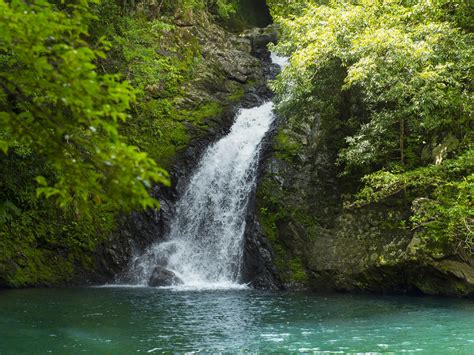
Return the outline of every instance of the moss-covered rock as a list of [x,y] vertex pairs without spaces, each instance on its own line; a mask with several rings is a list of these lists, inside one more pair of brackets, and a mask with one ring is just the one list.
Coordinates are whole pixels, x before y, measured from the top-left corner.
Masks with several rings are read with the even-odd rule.
[[229,32],[215,22],[215,17],[204,11],[198,11],[189,16],[175,16],[164,12],[159,18],[143,9],[127,13],[113,2],[103,1],[97,9],[100,21],[90,29],[94,38],[104,36],[113,44],[107,60],[99,61],[98,68],[106,72],[120,73],[133,84],[137,91],[137,100],[133,106],[128,119],[121,127],[121,133],[130,143],[146,153],[170,171],[174,185],[171,189],[154,189],[162,202],[162,211],[148,211],[126,215],[110,206],[93,207],[89,216],[79,216],[72,205],[66,212],[36,197],[34,176],[47,176],[48,168],[41,159],[26,152],[15,152],[1,162],[0,201],[7,201],[0,205],[0,287],[44,286],[77,283],[94,283],[111,281],[126,265],[135,250],[144,247],[163,232],[164,222],[171,214],[170,202],[176,195],[175,186],[211,141],[225,132],[232,122],[233,109],[247,93],[267,89],[261,62],[251,54],[251,40]]
[[459,296],[474,296],[473,268],[474,260],[470,257],[464,259],[459,255],[444,252],[428,239],[411,230],[409,220],[412,211],[410,201],[401,193],[383,204],[375,204],[360,208],[344,208],[344,201],[356,191],[359,185],[359,176],[350,177],[342,175],[337,163],[336,152],[343,143],[338,128],[327,125],[318,113],[309,113],[304,117],[292,117],[290,113],[281,123],[273,139],[272,153],[265,163],[264,174],[259,183],[257,194],[258,221],[274,252],[274,263],[286,287],[384,293],[404,293]]
[[97,249],[94,255],[94,266],[92,271],[82,270],[77,275],[76,282],[85,283],[96,283],[107,282],[116,278],[127,280],[126,272],[128,263],[137,252],[141,251],[164,236],[173,215],[173,202],[177,197],[180,186],[186,182],[188,176],[206,147],[215,140],[228,132],[238,107],[253,105],[268,98],[270,92],[266,85],[267,82],[265,64],[251,53],[250,39],[246,39],[230,33],[206,17],[196,16],[181,29],[188,34],[183,37],[198,44],[199,48],[186,77],[175,96],[164,98],[155,98],[146,93],[144,99],[139,102],[136,113],[124,127],[125,134],[138,146],[167,168],[171,176],[172,184],[170,188],[158,188],[154,191],[161,203],[161,211],[146,211],[121,217],[119,227]]

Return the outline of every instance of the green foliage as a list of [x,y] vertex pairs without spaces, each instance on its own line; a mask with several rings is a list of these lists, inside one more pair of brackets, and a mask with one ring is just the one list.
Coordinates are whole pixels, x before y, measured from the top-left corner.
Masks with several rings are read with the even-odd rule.
[[429,247],[438,249],[444,252],[455,252],[466,258],[474,252],[474,173],[474,150],[469,150],[458,158],[445,161],[438,165],[431,165],[404,172],[398,172],[380,171],[364,177],[365,186],[357,195],[357,200],[349,206],[361,206],[373,202],[378,202],[403,191],[407,194],[414,193],[415,197],[423,193],[425,197],[414,199],[412,206],[413,214],[411,218],[412,228],[425,238]]
[[289,267],[291,271],[291,277],[290,275],[291,280],[298,282],[303,282],[308,280],[308,276],[306,272],[302,261],[301,258],[297,257],[292,259],[291,259],[288,264]]
[[301,15],[309,1],[305,0],[267,0],[267,3],[270,8],[272,14],[277,20],[281,20],[283,18],[288,18],[292,17],[296,15]]
[[380,202],[394,195],[413,203],[412,227],[430,241],[433,247],[454,250],[460,254],[472,252],[472,156],[471,152],[473,107],[471,82],[473,65],[472,6],[468,1],[460,0],[373,1],[369,0],[291,1],[273,0],[269,2],[274,18],[281,26],[282,39],[274,50],[291,57],[290,64],[272,85],[276,91],[279,110],[287,116],[292,129],[298,130],[298,122],[304,123],[308,117],[318,117],[318,128],[334,139],[323,144],[334,148],[338,155],[337,161],[346,177],[354,179],[367,175],[361,180],[365,186],[351,206],[359,206],[372,202]]
[[228,18],[235,13],[236,9],[236,8],[235,4],[226,0],[216,0],[215,3],[215,7],[216,5],[218,15],[222,18]]
[[0,118],[2,130],[0,137],[0,145],[3,152],[2,160],[17,149],[29,149],[38,156],[46,158],[45,163],[55,172],[49,176],[36,176],[38,196],[53,197],[62,207],[73,205],[80,210],[87,210],[90,203],[111,203],[126,209],[134,207],[157,207],[159,202],[149,196],[148,189],[153,182],[168,184],[167,173],[157,166],[153,160],[133,146],[125,144],[118,132],[119,123],[125,121],[130,104],[134,99],[135,93],[131,86],[116,75],[98,74],[94,63],[100,58],[105,58],[104,50],[108,44],[104,41],[98,43],[102,49],[94,49],[83,39],[88,37],[88,25],[92,19],[87,0],[65,5],[62,10],[44,1],[39,0],[32,3],[25,3],[21,1],[0,2],[0,59],[2,64],[0,74]]
[[[308,280],[308,275],[303,260],[307,260],[307,255],[303,245],[307,244],[308,240],[302,241],[294,230],[281,232],[280,226],[284,225],[295,224],[304,228],[307,233],[306,238],[312,238],[314,228],[315,220],[310,216],[302,205],[295,206],[291,201],[291,196],[288,196],[277,181],[272,176],[266,176],[260,184],[257,193],[257,209],[258,220],[266,237],[267,237],[275,254],[274,262],[284,282],[303,282]],[[285,235],[289,233],[296,233],[290,236]]]
[[280,130],[276,136],[275,141],[276,139],[276,144],[275,148],[277,157],[281,159],[286,160],[290,159],[297,155],[301,148],[300,143],[295,141],[294,139],[282,130]]
[[[186,85],[193,77],[196,70],[209,70],[202,62],[199,42],[193,33],[176,25],[171,2],[161,18],[146,16],[138,9],[133,15],[113,1],[104,0],[99,3],[83,3],[57,6],[39,1],[28,4],[22,2],[0,3],[0,108],[2,152],[0,156],[0,285],[20,286],[59,284],[71,280],[78,270],[94,267],[93,257],[96,248],[110,236],[123,209],[158,205],[147,193],[152,183],[167,183],[166,173],[156,165],[155,161],[168,166],[192,138],[208,125],[207,119],[222,112],[222,103],[184,100],[190,89]],[[229,100],[238,98],[243,92],[237,88]]]
[[325,6],[309,5],[302,16],[292,19],[280,19],[286,39],[277,47],[282,51],[292,51],[292,66],[281,79],[291,84],[289,88],[292,101],[309,101],[319,78],[333,62],[339,62],[346,75],[339,94],[348,91],[364,109],[364,115],[353,111],[350,118],[356,133],[346,138],[347,147],[340,152],[340,160],[349,173],[353,167],[367,167],[383,163],[388,160],[411,166],[419,164],[419,151],[424,141],[430,141],[448,129],[461,139],[465,133],[463,129],[469,121],[473,107],[467,86],[472,73],[472,56],[471,35],[464,32],[446,20],[441,7],[431,2],[419,1],[409,5],[394,1],[334,1]]
[[234,14],[236,10],[236,3],[232,0],[162,0],[158,1],[152,0],[144,0],[132,1],[123,1],[122,6],[127,12],[139,12],[146,15],[150,18],[158,18],[164,16],[171,16],[187,18],[191,18],[196,14],[205,14],[208,12],[213,12],[220,17],[225,19]]
[[71,278],[75,267],[90,267],[92,252],[98,244],[106,238],[112,230],[117,212],[109,209],[106,204],[89,206],[91,212],[78,218],[77,211],[73,207],[58,209],[54,201],[37,198],[34,177],[40,174],[47,176],[54,174],[54,170],[45,168],[44,160],[25,150],[15,149],[16,153],[11,153],[3,160],[0,175],[0,284],[16,287],[32,285],[45,285],[53,283],[61,283]]
[[[122,19],[117,13],[116,32],[110,36],[117,58],[122,58],[118,64],[120,70],[127,73],[127,78],[135,88],[137,95],[137,102],[132,105],[133,115],[120,127],[120,132],[127,138],[129,143],[136,146],[162,165],[167,166],[173,162],[178,152],[186,146],[191,138],[189,132],[190,128],[206,127],[205,119],[220,114],[223,105],[213,102],[202,102],[196,103],[186,99],[188,89],[186,85],[199,70],[209,70],[202,61],[198,40],[189,34],[189,30],[180,28],[168,19],[149,19],[140,14]],[[105,68],[113,67],[115,63],[111,60],[104,63]],[[236,97],[229,97],[230,101]]]

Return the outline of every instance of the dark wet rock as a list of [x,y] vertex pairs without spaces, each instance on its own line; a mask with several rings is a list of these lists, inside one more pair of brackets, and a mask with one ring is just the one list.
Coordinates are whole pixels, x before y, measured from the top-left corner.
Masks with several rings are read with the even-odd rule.
[[[190,177],[198,161],[208,146],[229,132],[238,109],[255,107],[270,99],[273,95],[266,84],[268,79],[274,77],[276,72],[269,60],[270,55],[266,48],[268,41],[263,39],[253,40],[225,32],[212,23],[206,28],[191,26],[187,29],[200,39],[205,66],[200,70],[196,70],[196,75],[184,89],[187,93],[179,104],[184,107],[201,102],[216,101],[225,102],[225,97],[236,90],[243,90],[243,98],[223,107],[223,112],[216,116],[205,119],[203,127],[188,126],[191,139],[185,150],[180,151],[168,169],[172,183],[171,187],[155,187],[152,194],[160,199],[161,209],[136,212],[121,217],[120,227],[110,237],[108,241],[99,246],[95,254],[93,270],[83,270],[76,283],[101,283],[117,281],[127,283],[135,281],[135,276],[128,271],[133,264],[134,256],[142,254],[152,243],[160,242],[166,236],[174,213],[174,203]],[[259,226],[254,223],[255,217],[253,206],[248,215],[245,252],[244,257],[246,263],[243,280],[258,288],[278,288],[280,284],[272,260],[272,253],[264,236],[259,230]],[[259,49],[260,59],[249,53]],[[267,30],[255,31],[260,37]],[[148,87],[147,91],[154,92],[156,87]],[[157,261],[157,265],[165,265]]]
[[[272,246],[264,232],[263,232],[257,217],[256,191],[253,191],[249,199],[249,207],[247,212],[245,234],[245,242],[243,254],[242,273],[242,282],[247,283],[252,287],[258,289],[270,290],[283,289],[284,285],[281,279],[279,271],[275,265],[276,257]],[[261,143],[261,150],[259,156],[259,163],[257,171],[257,185],[260,183],[266,172],[266,163],[271,157],[273,152],[272,147],[272,141],[280,121],[278,116],[269,131]]]
[[175,273],[163,267],[158,266],[153,269],[152,273],[148,282],[148,286],[155,287],[172,286],[182,284],[181,278],[177,277]]
[[251,53],[257,57],[262,58],[268,58],[268,54],[265,50],[267,45],[270,43],[276,44],[278,39],[278,34],[277,29],[274,25],[270,25],[264,28],[253,28],[248,30],[241,34],[241,37],[245,38],[250,40],[251,46]]
[[420,201],[416,200],[411,204],[399,196],[386,201],[361,208],[343,208],[343,201],[357,190],[359,182],[356,177],[342,176],[337,161],[337,152],[344,137],[335,127],[322,125],[320,114],[308,112],[305,117],[287,117],[279,123],[278,142],[273,141],[274,148],[270,148],[261,168],[263,172],[259,180],[256,205],[259,225],[274,251],[274,264],[284,286],[291,289],[302,288],[350,292],[366,292],[400,294],[419,294],[474,297],[474,257],[440,253],[430,249],[425,240],[407,226],[413,209],[420,208]]
[[259,225],[255,218],[255,212],[251,209],[247,219],[245,238],[245,243],[243,255],[242,282],[247,283],[252,287],[258,289],[273,290],[283,288],[278,272],[274,264],[275,257],[271,246],[264,234],[263,234]]
[[263,103],[264,99],[262,96],[252,92],[245,96],[243,100],[242,101],[242,105],[246,107],[252,107],[257,106]]
[[[308,147],[301,150],[299,156],[284,160],[282,152],[278,152],[280,159],[273,153],[266,162],[264,175],[260,182],[257,204],[257,209],[272,212],[270,216],[261,213],[258,221],[268,227],[266,236],[277,253],[273,259],[278,268],[277,272],[284,286],[291,289],[300,288],[347,292],[364,292],[398,294],[419,294],[470,297],[474,297],[474,260],[462,260],[456,255],[432,256],[420,238],[409,229],[401,226],[400,222],[409,218],[410,211],[395,201],[391,204],[367,206],[363,208],[347,210],[341,207],[340,184],[335,175],[327,174],[332,170],[324,162],[324,150],[307,134]],[[316,174],[316,164],[312,160],[325,167],[327,171]],[[302,138],[297,140],[301,145],[306,140]]]
[[239,37],[232,36],[231,39],[233,45],[239,50],[247,53],[251,53],[252,51],[252,44],[251,40],[247,38]]

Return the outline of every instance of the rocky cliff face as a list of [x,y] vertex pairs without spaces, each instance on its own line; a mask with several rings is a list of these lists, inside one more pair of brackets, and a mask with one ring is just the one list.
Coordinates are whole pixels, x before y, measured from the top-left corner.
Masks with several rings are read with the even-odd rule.
[[[336,152],[342,136],[336,128],[324,126],[317,114],[310,113],[304,119],[280,118],[265,142],[256,195],[252,196],[247,218],[246,239],[242,280],[257,288],[274,289],[280,288],[326,290],[466,296],[474,294],[474,262],[449,255],[439,255],[424,248],[423,241],[405,226],[412,208],[395,197],[388,203],[356,209],[344,209],[342,205],[346,195],[354,193],[357,187],[357,180],[340,176],[336,162]],[[204,149],[228,131],[237,107],[253,107],[271,96],[265,81],[274,74],[275,67],[270,66],[266,44],[276,40],[274,30],[253,29],[239,36],[227,32],[214,23],[210,27],[188,26],[203,47],[203,68],[187,86],[186,104],[218,99],[225,108],[220,115],[207,118],[204,127],[188,126],[193,138],[184,150],[178,154],[170,168],[173,184],[173,188],[159,188],[154,192],[161,198],[162,210],[131,214],[123,218],[122,227],[100,246],[96,255],[94,273],[82,273],[80,282],[86,281],[95,283],[112,281],[118,274],[125,282],[128,276],[123,274],[132,256],[166,234],[168,225],[173,215],[173,204]],[[235,92],[241,93],[238,101],[227,100]]]
[[[103,283],[118,280],[127,283],[128,277],[126,271],[133,256],[141,252],[148,246],[166,235],[169,224],[174,214],[173,207],[181,189],[186,183],[205,148],[227,133],[239,108],[256,106],[271,98],[272,93],[267,86],[267,80],[275,74],[275,66],[271,65],[270,54],[266,48],[267,43],[276,41],[276,32],[272,27],[249,30],[239,35],[233,34],[214,23],[186,24],[186,30],[190,32],[193,38],[198,39],[202,49],[202,55],[200,69],[185,88],[186,95],[181,104],[195,106],[202,102],[219,101],[223,110],[217,115],[206,117],[204,125],[194,126],[189,124],[188,131],[191,136],[190,143],[177,154],[169,168],[172,184],[171,188],[161,187],[155,188],[154,193],[160,201],[162,207],[159,211],[151,210],[121,217],[120,227],[96,250],[93,268],[78,273],[77,283]],[[266,270],[272,270],[271,258],[264,258],[265,262],[260,261],[262,254],[267,255],[269,247],[263,237],[257,237],[248,229],[246,235],[249,242],[244,257],[253,272],[245,272],[243,282],[251,282],[257,279],[254,285],[275,288],[277,283],[277,275]],[[248,214],[249,226],[254,226],[251,222],[255,215],[253,210]]]
[[[356,209],[343,209],[343,202],[347,195],[356,192],[358,181],[341,175],[336,163],[336,153],[344,135],[338,129],[324,124],[318,114],[309,112],[304,118],[281,117],[265,141],[256,194],[251,197],[245,234],[246,239],[242,280],[257,288],[277,288],[431,294],[435,295],[472,296],[474,292],[474,259],[441,254],[427,248],[422,238],[405,226],[413,208],[395,197],[388,203]],[[172,181],[172,188],[156,187],[153,192],[161,200],[161,209],[121,215],[115,225],[113,233],[102,232],[95,226],[89,226],[90,234],[103,233],[102,241],[91,257],[80,248],[73,253],[61,245],[33,243],[35,250],[46,253],[41,259],[25,252],[29,248],[16,247],[3,258],[8,262],[0,277],[0,286],[12,287],[72,283],[84,284],[113,282],[117,277],[126,282],[125,271],[132,257],[166,234],[169,223],[174,214],[173,205],[197,161],[207,146],[227,133],[238,107],[253,107],[272,97],[266,83],[275,73],[275,67],[271,65],[266,45],[277,40],[274,28],[248,30],[239,35],[226,30],[207,16],[198,16],[190,20],[175,19],[176,37],[181,45],[187,44],[196,49],[195,67],[190,78],[183,86],[181,97],[173,101],[178,111],[179,129],[185,128],[186,139],[176,138],[165,143],[150,135],[149,144],[162,147],[171,142],[174,146],[165,154],[156,153],[156,159],[167,165]],[[144,87],[150,103],[160,98],[160,82]],[[158,54],[166,59],[180,55],[164,48]],[[45,259],[53,264],[44,273]],[[176,44],[171,37],[167,39],[169,48]],[[188,115],[199,115],[198,119],[186,119]]]
[[407,227],[412,207],[404,205],[403,199],[395,197],[388,203],[353,209],[343,209],[343,201],[348,194],[352,194],[358,186],[357,179],[341,176],[336,161],[336,152],[341,139],[337,128],[322,126],[319,115],[309,113],[304,119],[288,117],[280,123],[280,127],[273,140],[272,152],[264,164],[264,173],[258,188],[257,199],[257,213],[261,229],[270,242],[276,255],[275,264],[286,287],[348,291],[364,291],[384,293],[399,293],[466,296],[474,296],[474,259],[465,260],[453,255],[443,255],[429,249],[417,235]]

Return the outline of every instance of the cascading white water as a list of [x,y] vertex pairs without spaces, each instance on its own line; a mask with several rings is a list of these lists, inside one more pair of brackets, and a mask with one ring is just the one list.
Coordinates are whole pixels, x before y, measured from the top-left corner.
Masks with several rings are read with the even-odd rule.
[[277,65],[282,69],[288,65],[288,58],[286,57],[279,56],[279,55],[273,52],[271,52],[271,59],[272,63]]
[[[242,259],[246,212],[250,194],[255,187],[257,166],[262,139],[270,128],[274,118],[272,101],[258,107],[240,110],[231,129],[230,133],[214,144],[207,148],[184,192],[176,203],[176,216],[170,226],[170,231],[165,241],[154,245],[135,261],[134,272],[139,283],[146,284],[156,266],[161,266],[175,273],[181,280],[184,286],[197,287],[229,287],[238,285]],[[273,61],[281,58],[272,56]]]

